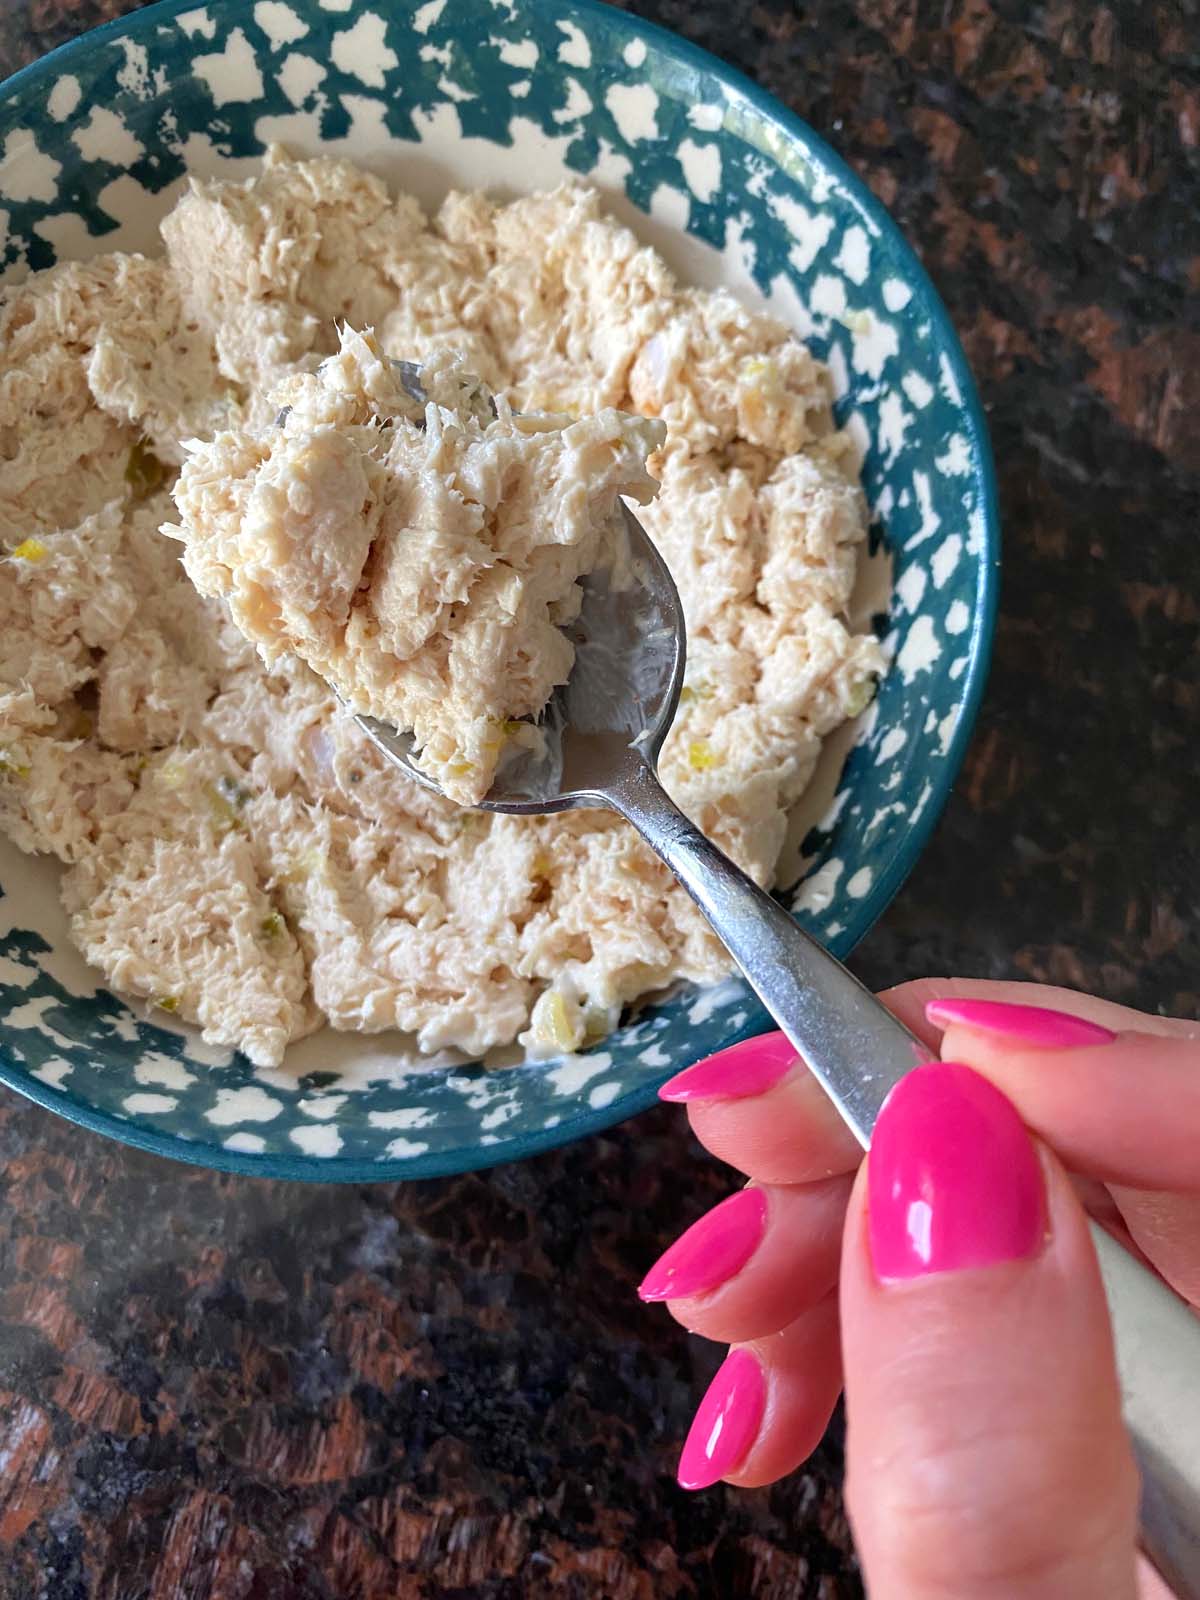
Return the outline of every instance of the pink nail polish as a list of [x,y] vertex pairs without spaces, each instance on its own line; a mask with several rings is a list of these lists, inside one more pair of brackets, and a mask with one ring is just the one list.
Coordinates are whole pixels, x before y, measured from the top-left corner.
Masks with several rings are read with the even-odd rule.
[[716,1374],[696,1412],[680,1457],[677,1475],[681,1487],[696,1491],[711,1486],[740,1465],[758,1433],[765,1405],[766,1384],[760,1364],[748,1350],[731,1351]]
[[797,1060],[797,1052],[783,1033],[775,1032],[746,1040],[699,1062],[668,1080],[659,1091],[659,1098],[670,1103],[748,1098],[763,1093],[781,1080]]
[[767,1203],[764,1191],[751,1187],[735,1193],[694,1223],[656,1262],[637,1291],[643,1301],[660,1301],[681,1298],[714,1290],[741,1270],[760,1244],[766,1225]]
[[961,1064],[934,1061],[911,1070],[891,1091],[877,1120],[868,1160],[869,1248],[878,1278],[893,1281],[1023,1259],[1037,1253],[1045,1237],[1046,1216],[1043,1178],[1034,1145],[1010,1102],[986,1079]]
[[924,1010],[927,1020],[939,1026],[957,1023],[1006,1038],[1015,1043],[1035,1048],[1068,1048],[1109,1043],[1117,1039],[1117,1034],[1101,1025],[1059,1010],[1009,1002],[947,998],[930,1001]]

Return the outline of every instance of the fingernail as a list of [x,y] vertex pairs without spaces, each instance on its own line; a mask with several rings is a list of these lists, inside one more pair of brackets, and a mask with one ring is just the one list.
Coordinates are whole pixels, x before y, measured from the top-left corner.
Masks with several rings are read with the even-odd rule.
[[738,1191],[698,1220],[663,1254],[647,1274],[638,1291],[641,1300],[653,1302],[685,1297],[713,1290],[740,1271],[760,1244],[766,1225],[767,1203],[764,1191],[752,1187]]
[[1007,1002],[949,998],[930,1001],[925,1008],[926,1019],[937,1026],[958,1023],[1000,1036],[1034,1048],[1067,1048],[1109,1043],[1117,1039],[1117,1034],[1101,1025],[1059,1010]]
[[868,1160],[868,1200],[870,1249],[876,1273],[884,1281],[908,1280],[930,1274],[978,1268],[1031,1257],[1040,1249],[1045,1236],[1046,1216],[1043,1178],[1034,1145],[1011,1104],[988,1080],[959,1063],[934,1062],[912,1069],[888,1095],[876,1124]]
[[796,1051],[784,1034],[778,1032],[759,1036],[742,1042],[699,1062],[668,1080],[659,1091],[659,1098],[670,1103],[747,1098],[763,1093],[782,1079],[798,1059]]
[[716,1374],[696,1412],[680,1457],[677,1475],[679,1484],[690,1491],[710,1487],[740,1465],[757,1435],[765,1406],[765,1381],[759,1361],[747,1350],[736,1350],[730,1353]]

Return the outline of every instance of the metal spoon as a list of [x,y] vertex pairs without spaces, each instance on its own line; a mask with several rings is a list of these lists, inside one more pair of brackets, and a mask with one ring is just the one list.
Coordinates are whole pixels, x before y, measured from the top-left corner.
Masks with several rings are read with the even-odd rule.
[[[694,826],[666,794],[656,774],[657,761],[677,708],[685,661],[685,627],[680,597],[663,558],[625,505],[632,582],[614,586],[603,570],[584,579],[582,609],[568,632],[577,656],[569,681],[557,690],[541,722],[546,736],[544,755],[523,755],[501,769],[480,809],[499,813],[536,814],[608,806],[629,821],[683,884],[864,1149],[891,1087],[930,1053],[862,984]],[[1171,1291],[1093,1223],[1117,1344],[1127,1423],[1137,1449],[1144,1477],[1143,1542],[1161,1572],[1183,1600],[1200,1600],[1200,1322]],[[413,779],[431,789],[437,785],[412,762],[412,738],[368,716],[355,719],[381,752]],[[420,369],[404,363],[404,387],[420,399]]]

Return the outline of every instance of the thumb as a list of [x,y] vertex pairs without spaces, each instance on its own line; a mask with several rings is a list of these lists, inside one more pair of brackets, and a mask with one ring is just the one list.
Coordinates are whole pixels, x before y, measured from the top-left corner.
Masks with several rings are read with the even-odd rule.
[[1009,1102],[988,1081],[962,1065],[936,1062],[915,1069],[891,1092],[848,1210],[841,1283],[847,1410],[847,1500],[872,1600],[1130,1600],[1135,1594],[1136,1471],[1123,1427],[1105,1301],[1083,1213],[1057,1161],[1034,1145]]

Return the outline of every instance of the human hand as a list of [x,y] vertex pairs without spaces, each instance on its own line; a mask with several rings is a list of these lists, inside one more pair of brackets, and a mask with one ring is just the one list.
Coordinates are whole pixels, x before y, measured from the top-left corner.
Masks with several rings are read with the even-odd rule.
[[797,1467],[820,1440],[845,1376],[847,1395],[847,1503],[873,1600],[1123,1600],[1167,1593],[1144,1563],[1135,1582],[1136,1476],[1121,1418],[1106,1307],[1081,1204],[1196,1306],[1200,1297],[1200,1025],[1140,1014],[1084,995],[1034,986],[932,980],[903,986],[881,998],[946,1064],[919,1069],[892,1096],[878,1122],[869,1163],[780,1034],[749,1042],[688,1070],[664,1087],[663,1097],[684,1102],[699,1140],[752,1181],[698,1222],[649,1270],[641,1295],[664,1302],[684,1327],[734,1346],[699,1408],[680,1461],[684,1486],[767,1484]]

